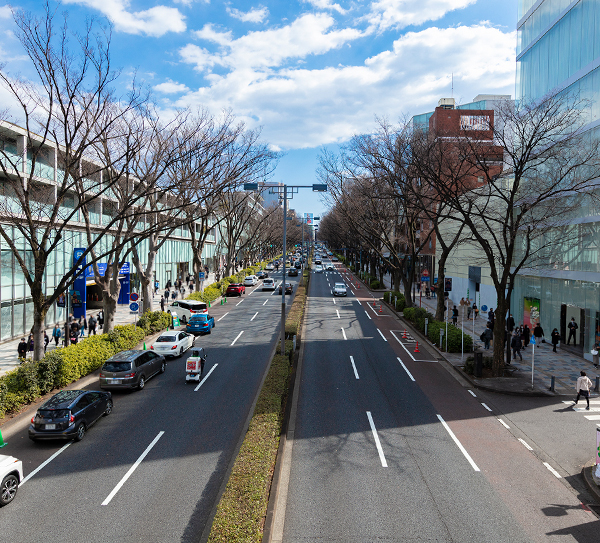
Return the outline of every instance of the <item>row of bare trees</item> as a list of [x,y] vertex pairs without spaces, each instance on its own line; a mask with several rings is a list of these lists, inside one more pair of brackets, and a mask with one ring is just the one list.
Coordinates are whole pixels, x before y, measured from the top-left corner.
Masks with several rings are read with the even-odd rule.
[[[468,264],[486,267],[497,295],[494,336],[504,338],[507,313],[516,275],[523,271],[535,269],[565,269],[585,251],[594,248],[594,237],[585,221],[580,220],[581,210],[599,197],[600,160],[598,139],[588,129],[585,112],[589,105],[577,97],[555,93],[533,104],[505,102],[495,110],[495,116],[484,134],[463,129],[454,134],[417,130],[408,122],[393,126],[381,119],[374,134],[356,136],[337,154],[322,152],[318,175],[328,184],[331,209],[321,222],[319,236],[333,247],[345,247],[363,255],[363,262],[371,262],[373,276],[376,268],[391,271],[395,290],[402,284],[408,306],[415,273],[413,264],[433,241],[436,251],[438,285],[444,285],[444,273],[448,257],[457,246],[464,245],[472,259]],[[494,373],[499,376],[504,365],[503,341],[494,343]],[[436,318],[443,320],[444,297],[439,295]]]
[[[34,359],[43,356],[43,330],[47,312],[80,273],[82,264],[91,265],[96,283],[101,288],[106,332],[112,330],[120,288],[119,269],[131,258],[142,284],[143,311],[151,308],[156,254],[174,234],[186,236],[192,245],[194,276],[202,269],[202,254],[208,234],[222,223],[238,228],[230,207],[231,202],[250,198],[239,192],[242,183],[268,178],[278,157],[260,139],[260,131],[250,130],[226,111],[219,118],[204,111],[177,111],[164,120],[153,105],[150,94],[134,80],[127,82],[124,94],[118,96],[116,88],[123,85],[120,72],[111,66],[110,31],[92,20],[82,35],[69,32],[66,13],[61,19],[47,2],[42,18],[23,11],[13,11],[19,39],[34,68],[35,81],[12,75],[0,67],[0,80],[19,106],[0,115],[0,162],[2,172],[0,208],[0,234],[3,244],[10,249],[31,293],[33,309]],[[86,249],[79,261],[66,263],[64,274],[57,278],[53,292],[46,288],[46,272],[56,253],[71,253],[79,244]],[[242,240],[253,237],[248,223],[230,240],[229,255]],[[257,224],[269,214],[258,212],[259,200],[248,210]],[[107,263],[106,272],[98,264]]]

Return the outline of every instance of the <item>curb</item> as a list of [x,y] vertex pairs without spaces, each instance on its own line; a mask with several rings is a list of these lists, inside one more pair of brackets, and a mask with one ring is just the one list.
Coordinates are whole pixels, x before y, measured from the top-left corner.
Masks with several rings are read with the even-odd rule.
[[595,464],[591,466],[584,466],[581,473],[583,479],[585,484],[592,494],[599,504],[600,502],[600,490],[599,481],[597,481],[594,474]]

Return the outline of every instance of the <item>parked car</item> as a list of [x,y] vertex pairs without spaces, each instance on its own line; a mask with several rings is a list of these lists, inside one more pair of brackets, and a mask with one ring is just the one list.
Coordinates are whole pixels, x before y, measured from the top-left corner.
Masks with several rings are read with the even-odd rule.
[[288,272],[288,276],[297,276],[299,275],[299,271],[298,268],[294,267],[292,268],[290,268]]
[[[285,283],[285,293],[286,295],[289,294],[291,295],[293,290],[293,285],[290,283]],[[280,284],[279,287],[279,294],[283,293],[282,292],[282,284]]]
[[81,441],[90,427],[104,415],[108,415],[112,412],[113,404],[111,392],[80,390],[62,390],[56,394],[39,407],[36,413],[32,418],[28,433],[31,440],[51,439],[73,439],[77,441]]
[[15,497],[17,493],[19,485],[23,478],[22,462],[13,456],[4,455],[0,455],[0,478],[2,481],[0,485],[0,507],[9,504]]
[[250,276],[246,276],[244,280],[244,286],[253,286],[257,284],[258,283],[258,279],[256,275],[248,275]]
[[99,379],[101,388],[104,389],[108,388],[143,389],[147,380],[158,373],[163,373],[166,369],[166,362],[163,356],[150,350],[127,350],[116,354],[109,358],[103,365],[101,369]]
[[170,304],[170,310],[178,315],[184,325],[192,315],[199,314],[204,314],[208,312],[208,305],[204,302],[192,300],[177,300]]
[[232,296],[242,296],[245,292],[245,287],[243,284],[239,283],[230,283],[228,286],[225,294],[227,297]]
[[315,272],[318,273],[322,273],[323,271],[323,269],[321,265],[316,265],[315,268]]
[[207,314],[197,315],[192,316],[188,323],[186,327],[186,332],[190,334],[201,334],[206,333],[210,334],[215,325],[215,319]]
[[276,288],[274,279],[270,278],[268,278],[263,281],[262,288],[263,291],[268,290],[275,290],[275,288]]
[[261,270],[256,273],[256,277],[260,280],[262,280],[268,277],[268,273],[262,270]]
[[175,357],[182,355],[186,351],[194,345],[195,339],[196,337],[186,332],[171,331],[173,332],[166,332],[160,335],[151,346],[151,350],[166,357],[170,356]]
[[343,283],[335,283],[331,293],[335,296],[347,296],[347,289],[345,284]]

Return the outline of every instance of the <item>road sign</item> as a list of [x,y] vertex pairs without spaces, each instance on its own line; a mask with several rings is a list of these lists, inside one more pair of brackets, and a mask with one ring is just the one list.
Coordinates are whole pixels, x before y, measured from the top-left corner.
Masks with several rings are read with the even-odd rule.
[[205,272],[199,272],[199,280],[204,280],[205,278]]
[[422,276],[425,277],[429,277],[429,271],[426,269],[425,268],[422,272]]
[[129,297],[131,302],[137,302],[139,298],[139,297],[138,293],[132,292],[131,292]]
[[129,306],[131,311],[134,312],[138,312],[139,310],[139,304],[136,302],[131,302]]

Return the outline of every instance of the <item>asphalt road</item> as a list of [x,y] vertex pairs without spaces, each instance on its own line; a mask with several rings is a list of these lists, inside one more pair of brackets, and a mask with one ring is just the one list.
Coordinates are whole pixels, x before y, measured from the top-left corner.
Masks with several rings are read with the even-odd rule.
[[351,291],[348,297],[334,299],[329,291],[340,275],[333,272],[312,276],[304,341],[304,356],[293,440],[289,481],[282,541],[287,542],[445,541],[468,542],[567,541],[598,542],[600,525],[595,515],[583,506],[576,492],[561,477],[560,468],[517,438],[518,430],[495,404],[464,386],[423,347],[415,354],[416,345],[410,336],[405,339],[397,320],[376,305],[364,289]]
[[[113,392],[114,410],[110,416],[101,418],[89,431],[80,443],[32,442],[27,437],[27,423],[8,439],[8,446],[1,452],[21,458],[26,477],[57,453],[52,460],[22,485],[14,502],[0,511],[0,539],[5,541],[50,542],[78,541],[99,542],[153,542],[198,541],[207,526],[226,474],[241,438],[272,351],[281,314],[281,297],[271,292],[262,292],[260,282],[256,289],[247,288],[245,297],[229,299],[227,304],[214,306],[209,313],[215,317],[216,325],[211,334],[198,337],[195,344],[206,348],[208,356],[204,374],[210,374],[200,387],[185,383],[185,360],[190,352],[169,361],[166,372],[151,379],[141,392]],[[273,275],[278,283],[282,279],[280,272]],[[286,296],[288,308],[293,297]],[[296,286],[299,278],[289,278]]]

